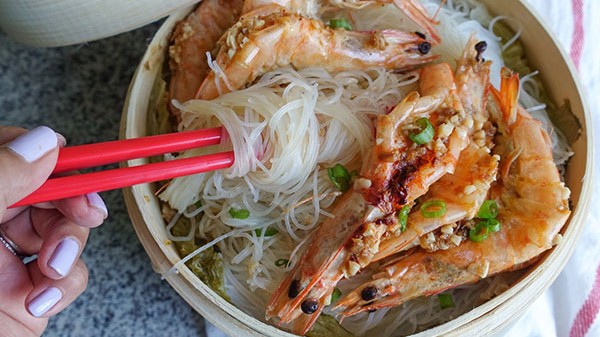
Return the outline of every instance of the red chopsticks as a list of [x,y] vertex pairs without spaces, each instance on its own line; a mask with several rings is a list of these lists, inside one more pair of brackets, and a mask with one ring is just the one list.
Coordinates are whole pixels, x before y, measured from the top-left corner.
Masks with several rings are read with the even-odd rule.
[[[38,190],[11,206],[15,207],[61,199],[94,192],[98,192],[121,188],[137,184],[157,181],[230,167],[234,161],[234,154],[231,150],[227,152],[218,153],[144,165],[83,174],[57,177],[53,176],[44,183]],[[219,144],[223,137],[224,130],[219,127],[214,128],[153,136],[117,141],[98,143],[64,148],[60,150],[57,163],[53,174],[128,160],[201,147]]]

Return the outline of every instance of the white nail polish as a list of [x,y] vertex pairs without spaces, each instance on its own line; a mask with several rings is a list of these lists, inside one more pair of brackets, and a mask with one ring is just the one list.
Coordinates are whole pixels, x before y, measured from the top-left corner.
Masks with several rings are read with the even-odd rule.
[[89,205],[99,210],[103,213],[104,217],[104,219],[106,219],[108,215],[108,211],[106,205],[103,200],[98,193],[91,193],[86,195]]
[[40,126],[29,131],[23,134],[6,145],[8,148],[28,162],[31,163],[42,157],[57,146],[58,140],[56,133],[48,127],[44,126]]
[[48,263],[48,266],[56,271],[59,275],[64,276],[68,274],[72,267],[79,253],[80,247],[78,242],[75,238],[67,237],[60,242],[56,248],[53,254]]
[[47,312],[62,299],[62,292],[58,288],[54,287],[49,287],[32,300],[27,307],[29,312],[36,317],[40,317]]
[[67,145],[67,141],[65,137],[59,133],[56,133],[57,139],[58,144],[61,148],[66,146]]

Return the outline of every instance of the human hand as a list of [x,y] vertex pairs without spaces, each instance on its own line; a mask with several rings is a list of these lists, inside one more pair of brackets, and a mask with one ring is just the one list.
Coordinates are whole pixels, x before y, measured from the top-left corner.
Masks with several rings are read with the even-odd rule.
[[[20,128],[0,126],[0,235],[5,239],[6,243],[0,241],[0,324],[2,336],[40,336],[48,323],[48,318],[60,312],[80,295],[87,286],[88,273],[85,264],[79,257],[88,237],[89,229],[100,225],[107,216],[107,209],[99,195],[95,193],[32,206],[6,209],[11,205],[33,192],[49,177],[56,163],[59,148],[65,144],[65,139],[47,127],[39,127],[29,131]],[[38,255],[37,260],[26,265],[5,245],[11,246],[19,255]]]

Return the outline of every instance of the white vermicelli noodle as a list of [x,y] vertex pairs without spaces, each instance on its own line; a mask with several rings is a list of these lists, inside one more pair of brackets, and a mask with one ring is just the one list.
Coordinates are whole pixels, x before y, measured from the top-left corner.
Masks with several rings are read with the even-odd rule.
[[[210,242],[184,258],[172,269],[185,268],[184,263],[200,252],[216,245],[223,256],[226,291],[236,306],[259,319],[263,319],[266,302],[283,277],[297,262],[308,238],[320,222],[333,215],[327,211],[340,194],[328,177],[327,169],[339,163],[351,170],[360,171],[373,146],[373,116],[385,113],[418,86],[419,72],[396,73],[377,68],[348,71],[332,74],[320,68],[297,70],[287,67],[268,72],[250,87],[229,93],[210,101],[198,100],[174,103],[181,112],[180,131],[212,127],[222,125],[227,131],[227,142],[221,146],[187,151],[181,156],[187,157],[233,149],[236,163],[229,169],[174,179],[159,196],[178,212],[167,226],[168,237],[174,241],[184,241],[196,235]],[[412,300],[398,307],[346,318],[342,325],[354,334],[386,336],[412,333],[430,326],[440,324],[469,310],[483,301],[503,291],[516,278],[514,273],[492,277],[474,285],[453,289],[455,307],[441,311],[436,297]],[[454,65],[470,36],[474,34],[488,44],[485,59],[492,60],[491,83],[498,87],[500,70],[504,65],[501,41],[491,30],[498,21],[511,18],[490,16],[484,6],[475,0],[448,0],[438,12],[440,0],[423,0],[423,4],[432,16],[437,11],[438,29],[443,42],[432,50],[441,56],[440,60]],[[418,28],[393,5],[368,7],[347,13],[356,29],[404,29],[412,32]],[[555,160],[559,164],[565,163],[571,153],[563,137],[553,129],[543,104],[539,103],[539,83],[532,80],[533,75],[523,78],[519,102],[542,122],[552,136]],[[183,237],[174,237],[169,231],[181,215],[192,219],[192,232]],[[365,281],[371,274],[365,272],[338,285],[345,292]],[[222,82],[229,86],[225,75],[208,53],[210,67],[217,75],[215,80],[219,91]],[[245,219],[238,219],[229,212],[241,209],[248,210],[249,216]],[[274,235],[266,235],[268,227],[277,231]],[[278,266],[275,262],[283,259],[290,262]]]
[[[332,75],[321,69],[307,69],[300,71],[284,68],[266,74],[252,87],[222,96],[212,101],[196,100],[177,105],[182,111],[181,130],[199,129],[219,125],[224,125],[236,155],[235,163],[230,169],[174,179],[159,197],[185,216],[197,218],[198,233],[203,237],[222,239],[218,245],[225,262],[229,283],[234,276],[245,290],[236,287],[228,288],[245,300],[263,300],[247,307],[253,310],[264,307],[265,296],[248,296],[253,291],[273,289],[284,275],[285,268],[276,266],[274,262],[281,258],[290,260],[290,268],[297,260],[298,246],[326,216],[332,216],[325,209],[329,208],[340,193],[329,180],[326,169],[339,163],[349,168],[359,170],[372,146],[373,125],[370,117],[386,112],[409,92],[416,89],[418,73],[396,74],[380,69],[350,71]],[[229,214],[230,209],[246,209],[250,214],[247,219],[235,219]],[[198,149],[186,152],[185,157],[213,151],[215,149]],[[265,238],[266,229],[256,232],[255,228],[276,228],[277,234]],[[190,209],[198,200],[202,205],[198,208]]]

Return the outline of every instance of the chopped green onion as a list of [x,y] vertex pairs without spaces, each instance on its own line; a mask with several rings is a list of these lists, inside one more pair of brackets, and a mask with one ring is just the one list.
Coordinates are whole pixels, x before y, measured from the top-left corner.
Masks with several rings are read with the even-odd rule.
[[196,208],[197,209],[201,207],[202,205],[201,200],[199,200],[195,203],[194,204],[194,205]]
[[499,221],[495,219],[487,219],[485,222],[486,227],[492,232],[496,232],[500,231],[501,227],[501,225]]
[[490,229],[487,225],[486,222],[481,221],[473,228],[469,230],[469,238],[471,241],[478,242],[482,242],[487,239],[489,235]]
[[[268,237],[273,236],[278,233],[278,230],[274,228],[268,227],[265,232],[265,235],[263,236]],[[257,228],[255,231],[255,232],[257,236],[261,236],[262,232],[262,230],[261,228]]]
[[495,218],[498,214],[498,206],[495,200],[485,200],[481,206],[479,210],[477,215],[479,218],[486,219],[491,219]]
[[286,266],[288,265],[289,261],[288,259],[284,259],[282,258],[277,260],[276,259],[275,264],[277,267]]
[[230,208],[229,211],[230,216],[235,219],[246,219],[248,218],[250,214],[249,210],[245,209],[241,209],[237,210],[233,208]]
[[451,294],[438,294],[438,298],[441,310],[442,309],[451,308],[455,306],[454,301],[453,303],[453,298]]
[[410,207],[406,205],[401,208],[401,209],[398,213],[398,218],[401,232],[405,231],[407,226],[408,215],[410,211]]
[[422,145],[428,143],[433,139],[434,135],[434,129],[430,121],[424,117],[419,119],[415,122],[419,129],[419,133],[412,133],[408,136],[414,143]]
[[469,231],[469,237],[471,241],[477,242],[481,242],[488,238],[489,234],[492,232],[497,232],[501,230],[501,225],[499,221],[495,219],[483,219],[485,220],[479,221],[475,227]]
[[336,164],[336,165],[327,169],[328,175],[331,181],[340,191],[345,192],[349,189],[351,179],[358,174],[356,171],[349,172],[344,166],[340,164]]
[[335,29],[342,28],[348,30],[352,30],[352,27],[348,19],[344,18],[340,18],[342,19],[331,19],[329,22],[329,27]]
[[333,292],[331,296],[330,304],[335,302],[341,297],[342,293],[340,289],[336,287]]
[[446,203],[441,200],[428,200],[421,205],[420,210],[423,217],[428,218],[437,218],[443,216],[446,212]]

